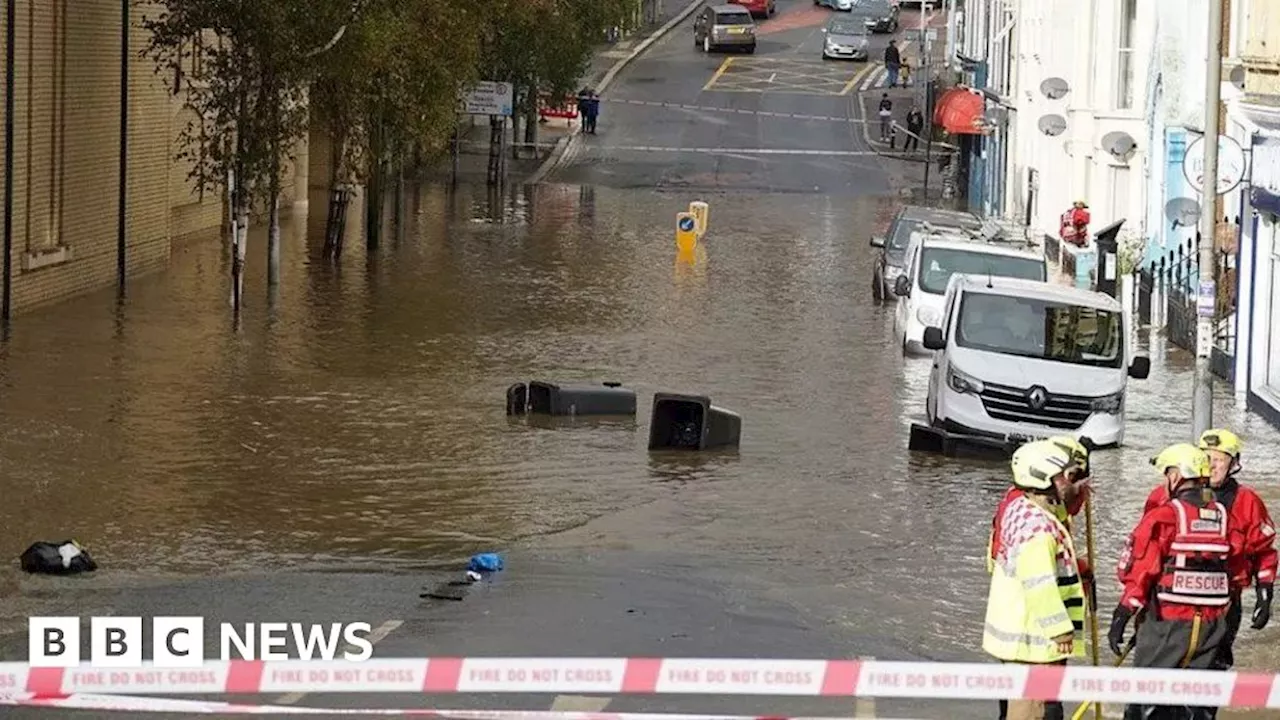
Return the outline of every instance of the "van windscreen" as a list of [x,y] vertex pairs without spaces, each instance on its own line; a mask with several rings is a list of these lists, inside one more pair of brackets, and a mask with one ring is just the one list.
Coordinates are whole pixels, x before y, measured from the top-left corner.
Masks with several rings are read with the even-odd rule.
[[1043,259],[1000,255],[987,252],[972,251],[955,248],[936,247],[924,249],[921,259],[919,274],[919,285],[926,292],[937,295],[944,293],[953,274],[969,274],[981,276],[1008,277],[1042,281],[1046,281],[1046,268]]
[[1125,360],[1122,341],[1123,314],[1095,308],[1063,304],[1042,300],[979,292],[966,292],[961,301],[956,338],[959,347],[1089,366],[1120,368]]

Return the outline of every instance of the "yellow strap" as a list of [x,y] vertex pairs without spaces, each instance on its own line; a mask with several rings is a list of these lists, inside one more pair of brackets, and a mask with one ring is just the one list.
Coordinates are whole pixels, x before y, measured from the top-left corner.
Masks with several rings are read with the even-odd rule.
[[1193,655],[1198,647],[1201,621],[1201,616],[1200,612],[1196,612],[1193,620],[1190,638],[1189,646],[1181,664],[1182,669],[1188,667]]

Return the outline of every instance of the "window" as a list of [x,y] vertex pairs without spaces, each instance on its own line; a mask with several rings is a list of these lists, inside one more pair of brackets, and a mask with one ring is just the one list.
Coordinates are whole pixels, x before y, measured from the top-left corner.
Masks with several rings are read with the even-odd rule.
[[1126,218],[1131,224],[1141,218],[1126,217],[1131,212],[1130,201],[1130,168],[1126,166],[1110,166],[1109,171],[1110,175],[1111,195],[1110,221],[1115,221]]
[[1064,304],[1043,300],[986,293],[966,293],[961,303],[956,343],[963,347],[1009,355],[1035,358],[1080,365],[1115,368],[1122,367],[1125,360],[1122,344],[1123,315],[1100,309]]
[[1135,70],[1135,56],[1136,14],[1137,0],[1120,0],[1120,11],[1118,28],[1116,69],[1115,104],[1116,109],[1132,109],[1134,104]]
[[1046,279],[1045,262],[1041,259],[935,247],[924,251],[920,262],[919,283],[922,290],[935,295],[944,293],[953,274],[989,275],[996,277],[1008,277],[1042,281]]

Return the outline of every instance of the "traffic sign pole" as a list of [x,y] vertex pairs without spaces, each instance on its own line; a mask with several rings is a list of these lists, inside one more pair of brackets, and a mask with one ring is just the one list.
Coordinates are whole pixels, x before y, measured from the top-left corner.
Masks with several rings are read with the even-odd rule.
[[[1222,0],[1209,0],[1208,30],[1209,34],[1206,72],[1204,155],[1204,170],[1202,182],[1199,251],[1199,294],[1207,292],[1216,299],[1214,269],[1214,246],[1217,220],[1215,203],[1218,189],[1219,121],[1222,54]],[[1193,435],[1197,437],[1212,426],[1212,403],[1213,381],[1211,369],[1211,358],[1215,317],[1211,313],[1208,318],[1202,314],[1197,319],[1197,346],[1192,414]]]

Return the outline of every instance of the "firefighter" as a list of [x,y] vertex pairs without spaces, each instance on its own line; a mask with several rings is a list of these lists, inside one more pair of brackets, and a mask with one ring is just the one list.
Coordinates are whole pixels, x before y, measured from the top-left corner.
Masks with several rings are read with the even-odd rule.
[[[1226,615],[1231,603],[1231,586],[1228,562],[1231,552],[1230,518],[1225,507],[1215,499],[1208,484],[1211,471],[1208,455],[1195,445],[1184,443],[1167,447],[1151,461],[1164,476],[1171,500],[1146,513],[1133,531],[1118,573],[1124,588],[1108,634],[1110,649],[1120,656],[1128,621],[1139,615],[1134,650],[1134,667],[1214,669],[1227,631]],[[1125,718],[1201,720],[1214,717],[1214,708],[1182,708],[1130,705]]]
[[[1070,475],[1076,471],[1070,453],[1048,440],[1025,444],[1014,453],[1011,464],[1014,489],[998,506],[989,561],[991,579],[983,638],[983,650],[1003,662],[1029,664],[1065,664],[1068,658],[1083,656],[1084,595],[1070,532],[1059,518],[1063,506],[1060,488],[1071,485]],[[1001,701],[1001,717],[1010,720],[1056,720],[1064,717],[1062,704],[1028,700]]]
[[[1252,583],[1255,588],[1255,604],[1250,627],[1258,631],[1269,623],[1278,559],[1274,545],[1275,529],[1265,504],[1253,489],[1238,482],[1236,476],[1241,470],[1242,441],[1237,435],[1227,429],[1210,429],[1201,435],[1198,446],[1209,455],[1211,466],[1210,484],[1217,498],[1228,510],[1232,527],[1238,541],[1230,562],[1233,597],[1233,602],[1227,617],[1228,631],[1219,658],[1221,669],[1231,668],[1235,662],[1232,647],[1242,619],[1241,593]],[[1153,489],[1146,502],[1146,511],[1168,500],[1168,492],[1163,484]]]

